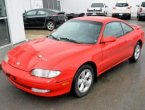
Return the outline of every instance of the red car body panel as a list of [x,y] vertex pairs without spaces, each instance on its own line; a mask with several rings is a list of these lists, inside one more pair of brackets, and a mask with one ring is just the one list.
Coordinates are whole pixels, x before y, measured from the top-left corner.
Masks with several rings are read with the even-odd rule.
[[[7,64],[4,60],[2,63],[2,68],[4,72],[8,77],[8,78],[16,87],[29,93],[41,96],[48,96],[48,97],[61,95],[70,92],[72,84],[73,78],[74,78],[77,71],[81,66],[82,65],[87,62],[92,62],[96,65],[97,71],[97,76],[101,75],[104,72],[127,59],[131,57],[134,51],[134,48],[137,42],[140,41],[144,44],[144,33],[142,29],[140,27],[136,26],[131,26],[135,29],[133,31],[119,38],[114,42],[104,44],[99,42],[103,39],[102,35],[103,36],[104,29],[107,23],[117,21],[127,23],[123,21],[115,18],[103,17],[82,17],[80,18],[74,18],[77,20],[82,20],[95,21],[103,23],[103,26],[97,43],[95,44],[79,44],[67,42],[53,40],[51,39],[45,38],[34,40],[23,44],[11,50],[8,54],[9,60]],[[32,70],[38,68],[49,70],[57,70],[61,71],[61,73],[58,77],[49,79],[43,78],[39,78],[31,75]],[[50,90],[50,92],[48,93],[37,93],[32,91],[31,88],[46,89]],[[18,65],[18,61],[22,63]]]

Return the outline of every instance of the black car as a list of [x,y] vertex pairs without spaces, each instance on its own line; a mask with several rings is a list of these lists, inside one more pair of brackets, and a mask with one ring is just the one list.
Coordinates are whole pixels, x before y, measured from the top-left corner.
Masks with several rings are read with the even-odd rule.
[[68,20],[78,17],[82,17],[85,16],[85,13],[68,13],[70,14],[66,14],[67,21]]
[[57,27],[63,23],[64,23],[66,19],[65,14],[65,12],[61,12],[57,10],[43,9],[36,9],[28,11],[23,14],[24,22],[25,29],[26,28],[46,28],[50,31],[52,31]]

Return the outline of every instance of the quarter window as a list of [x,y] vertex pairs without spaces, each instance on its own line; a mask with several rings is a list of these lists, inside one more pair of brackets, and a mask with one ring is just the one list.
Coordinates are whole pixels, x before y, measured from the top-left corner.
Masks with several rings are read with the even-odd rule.
[[117,38],[122,36],[123,34],[123,32],[120,22],[114,22],[107,24],[107,25],[104,32],[104,37],[113,36]]
[[29,11],[29,13],[28,11],[26,15],[28,16],[32,16],[36,15],[36,11]]
[[123,27],[124,34],[126,34],[132,31],[133,29],[129,26],[124,23],[120,23],[122,24],[122,29]]
[[46,15],[48,14],[44,11],[38,11],[38,15],[42,15],[40,16],[44,15]]

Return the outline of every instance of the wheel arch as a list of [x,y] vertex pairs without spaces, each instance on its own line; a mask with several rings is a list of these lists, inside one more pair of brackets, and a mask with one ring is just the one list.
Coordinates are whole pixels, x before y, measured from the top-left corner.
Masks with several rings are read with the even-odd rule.
[[47,19],[45,23],[45,26],[47,26],[47,23],[51,21],[55,23],[56,22],[52,19]]
[[142,40],[140,40],[136,41],[139,42],[142,48],[143,43]]
[[92,67],[94,71],[94,81],[96,82],[98,78],[98,76],[97,65],[92,61],[86,61],[88,62],[84,62],[77,70],[77,71],[84,65],[88,65]]

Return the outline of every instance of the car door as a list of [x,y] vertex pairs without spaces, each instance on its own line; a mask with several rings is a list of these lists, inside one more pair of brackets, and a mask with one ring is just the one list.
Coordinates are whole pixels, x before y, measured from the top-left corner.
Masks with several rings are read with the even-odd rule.
[[126,51],[126,57],[131,56],[132,56],[134,49],[135,43],[136,45],[136,40],[133,39],[136,38],[138,35],[138,33],[136,33],[132,30],[134,30],[132,27],[125,23],[121,22],[122,28],[123,28],[124,36],[123,36],[126,40],[127,41],[126,48],[127,46]]
[[31,10],[33,11],[29,11],[24,14],[24,23],[25,27],[35,27],[36,23],[35,19],[36,17],[37,11],[35,10]]
[[44,27],[45,25],[47,15],[48,17],[48,12],[46,11],[40,10],[37,12],[37,16],[35,18],[36,22],[36,26],[39,27]]
[[104,38],[111,36],[116,37],[117,39],[116,41],[107,43],[101,43],[102,55],[103,55],[102,58],[103,59],[102,64],[102,71],[104,71],[112,67],[113,66],[114,66],[122,61],[126,58],[127,46],[128,44],[126,43],[128,43],[126,39],[125,39],[123,35],[124,35],[124,33],[120,22],[110,22],[112,23],[108,23],[105,28],[104,30],[103,37]]

